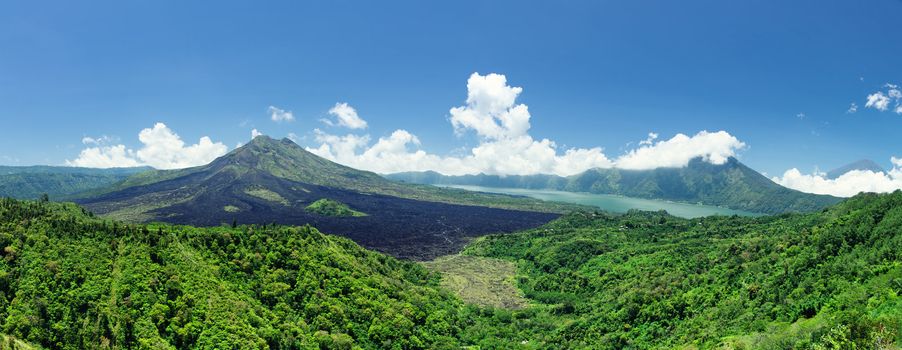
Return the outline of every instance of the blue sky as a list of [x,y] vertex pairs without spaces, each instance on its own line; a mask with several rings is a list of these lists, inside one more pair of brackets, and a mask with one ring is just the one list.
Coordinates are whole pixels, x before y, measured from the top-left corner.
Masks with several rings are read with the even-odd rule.
[[[62,164],[79,156],[83,137],[109,135],[128,148],[139,148],[138,133],[160,121],[191,145],[204,135],[231,148],[249,139],[252,128],[279,138],[294,132],[303,146],[316,147],[314,128],[342,136],[349,131],[321,123],[336,102],[348,102],[366,122],[373,141],[401,128],[418,137],[422,151],[447,156],[478,145],[479,133],[456,134],[449,120],[451,107],[465,105],[468,78],[475,72],[504,74],[509,85],[524,88],[516,101],[528,105],[532,138],[552,140],[561,148],[601,148],[612,159],[655,132],[664,140],[678,133],[693,135],[702,130],[726,131],[748,146],[737,152],[743,163],[774,176],[790,168],[826,170],[860,158],[871,158],[889,170],[891,156],[902,156],[902,115],[865,107],[868,95],[902,82],[900,31],[902,0],[863,1],[702,1],[418,2],[326,1],[301,4],[294,2],[221,2],[195,3],[158,1],[73,3],[36,1],[0,3],[0,165]],[[294,122],[275,123],[266,109],[271,105],[293,112]],[[857,103],[857,113],[847,113],[851,103]]]

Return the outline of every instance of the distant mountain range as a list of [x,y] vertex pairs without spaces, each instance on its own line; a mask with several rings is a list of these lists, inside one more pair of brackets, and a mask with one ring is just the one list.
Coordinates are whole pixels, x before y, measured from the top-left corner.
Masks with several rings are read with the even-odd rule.
[[9,197],[23,199],[35,199],[46,193],[52,199],[66,199],[75,194],[105,187],[121,181],[135,174],[151,170],[151,167],[119,168],[104,169],[71,167],[42,166],[0,166],[0,197]]
[[612,194],[633,197],[705,204],[755,212],[773,214],[788,212],[807,212],[819,210],[836,203],[842,199],[832,196],[809,194],[786,188],[779,185],[733,158],[720,165],[711,164],[699,158],[691,161],[685,168],[659,168],[651,170],[592,169],[576,175],[565,177],[550,175],[508,176],[484,175],[447,176],[434,172],[411,172],[391,174],[385,177],[393,180],[422,184],[465,185],[534,189],[543,189],[604,194]]
[[884,169],[874,161],[867,159],[862,159],[840,167],[830,171],[827,174],[827,178],[832,179],[836,179],[842,175],[854,170],[871,171],[877,173],[885,173]]
[[342,166],[312,154],[288,139],[276,140],[260,135],[247,144],[203,166],[178,170],[158,170],[139,173],[117,184],[98,190],[76,201],[95,213],[108,217],[133,222],[163,222],[204,226],[227,224],[310,224],[325,232],[346,236],[369,248],[376,249],[399,257],[425,259],[456,252],[471,238],[489,233],[513,231],[540,225],[559,215],[548,211],[564,211],[576,207],[511,196],[495,195],[394,182],[373,173]]

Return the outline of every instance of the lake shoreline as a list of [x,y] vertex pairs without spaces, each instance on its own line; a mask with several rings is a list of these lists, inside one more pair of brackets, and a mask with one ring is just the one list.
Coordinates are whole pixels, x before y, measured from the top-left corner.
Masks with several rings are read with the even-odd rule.
[[592,206],[608,211],[618,213],[624,213],[632,209],[647,211],[665,210],[672,215],[685,218],[694,218],[715,215],[736,215],[754,217],[767,215],[762,213],[758,213],[716,206],[659,199],[649,199],[610,194],[601,194],[582,192],[576,192],[542,189],[531,189],[477,186],[469,185],[444,185],[433,186],[460,189],[477,192],[494,193],[529,197],[544,200]]

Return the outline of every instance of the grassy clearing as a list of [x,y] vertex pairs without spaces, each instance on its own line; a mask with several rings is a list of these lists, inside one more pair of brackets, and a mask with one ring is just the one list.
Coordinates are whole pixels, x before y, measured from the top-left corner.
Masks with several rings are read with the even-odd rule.
[[33,346],[14,337],[6,335],[0,335],[0,350],[26,350],[39,349]]
[[232,205],[227,205],[223,207],[224,212],[225,211],[231,213],[239,212],[240,210],[241,209],[237,207]]
[[265,200],[273,202],[279,203],[285,206],[290,206],[290,203],[283,197],[279,194],[270,190],[263,188],[249,188],[245,189],[245,193],[252,196]]
[[338,217],[358,217],[367,216],[367,214],[350,208],[350,207],[343,203],[330,199],[324,198],[316,201],[305,208],[309,212],[310,212],[325,216]]
[[511,309],[522,309],[528,305],[528,300],[523,297],[521,292],[515,285],[516,265],[511,262],[493,258],[459,255],[452,255],[438,258],[423,264],[428,268],[442,273],[441,286],[453,292],[466,302],[482,306]]

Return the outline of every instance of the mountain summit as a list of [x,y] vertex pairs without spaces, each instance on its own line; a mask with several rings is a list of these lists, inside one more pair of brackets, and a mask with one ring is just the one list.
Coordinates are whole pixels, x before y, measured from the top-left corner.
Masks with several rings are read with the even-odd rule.
[[207,226],[235,223],[248,224],[310,224],[326,232],[346,236],[365,246],[405,258],[424,259],[456,252],[472,237],[495,232],[507,232],[537,226],[555,218],[558,214],[484,207],[464,204],[492,203],[497,206],[528,208],[541,205],[539,201],[527,199],[440,189],[430,186],[409,185],[390,181],[374,173],[349,168],[314,155],[288,139],[277,140],[264,136],[258,136],[248,143],[205,165],[187,169],[154,171],[138,174],[111,188],[105,193],[77,201],[100,215],[133,222],[159,221],[180,224]]
[[249,172],[263,172],[283,179],[311,184],[352,189],[364,192],[372,192],[376,193],[387,188],[399,190],[403,187],[393,182],[389,181],[374,173],[355,169],[332,162],[309,152],[287,138],[276,140],[264,135],[256,137],[247,144],[215,160],[203,168],[215,171],[229,171],[241,176]]
[[877,173],[885,173],[884,169],[874,161],[867,159],[862,159],[845,165],[830,171],[826,174],[828,179],[835,179],[849,172],[854,170],[871,171]]

